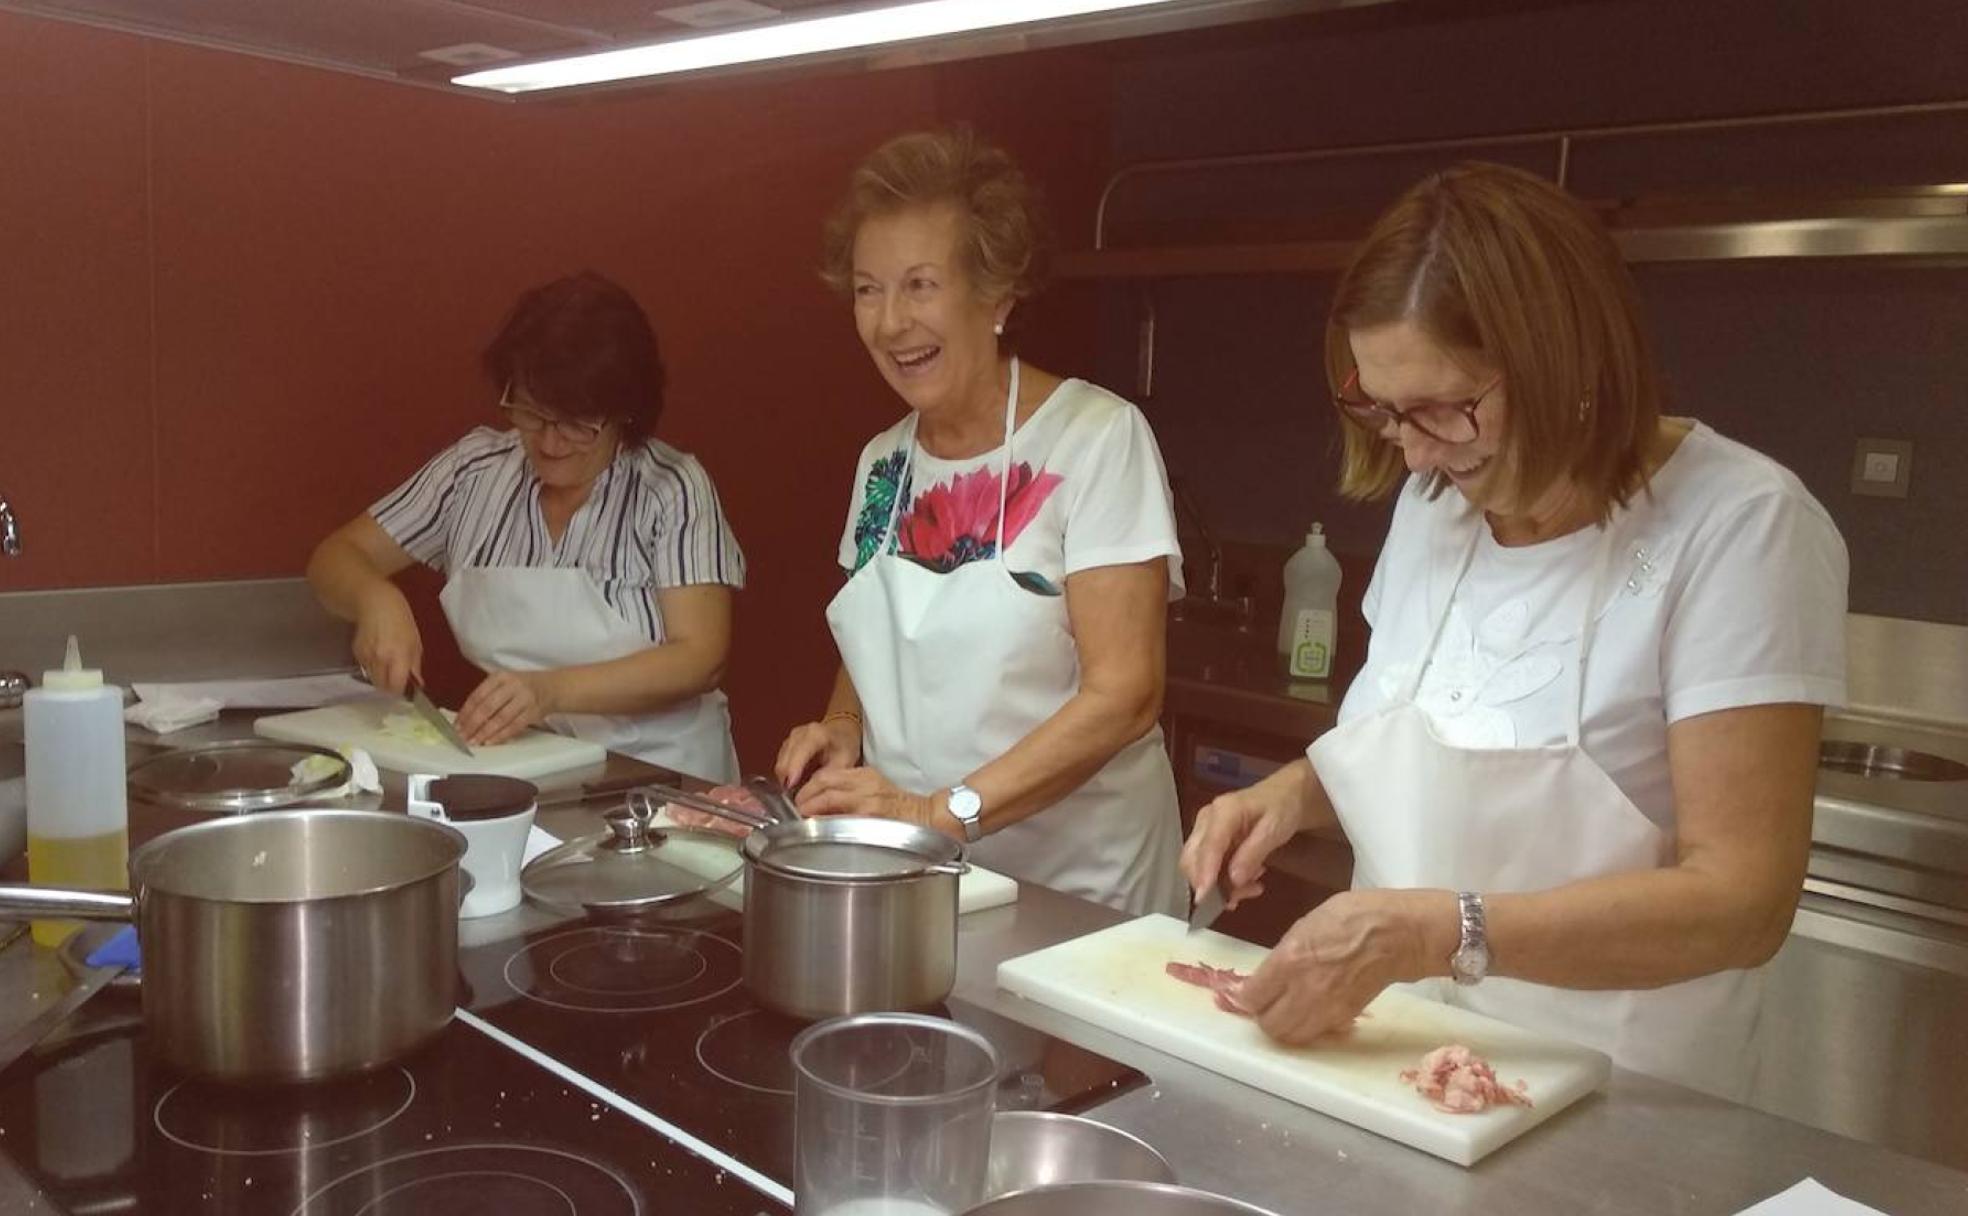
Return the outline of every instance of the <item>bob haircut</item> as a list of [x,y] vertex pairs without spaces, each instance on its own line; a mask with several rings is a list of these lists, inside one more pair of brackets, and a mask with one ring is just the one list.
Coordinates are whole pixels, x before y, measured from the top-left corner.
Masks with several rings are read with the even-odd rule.
[[572,419],[621,421],[624,443],[637,443],[651,435],[664,409],[666,374],[655,334],[641,306],[626,289],[597,273],[587,271],[559,279],[522,293],[482,356],[483,368],[496,387],[518,386],[542,406]]
[[852,291],[854,240],[868,218],[939,204],[954,204],[962,220],[964,265],[974,288],[987,300],[1028,300],[1041,289],[1051,241],[1036,193],[1006,151],[981,142],[968,127],[905,134],[887,141],[858,164],[824,230],[821,277],[835,291],[846,296]]
[[[1561,188],[1525,170],[1472,161],[1430,176],[1406,192],[1378,219],[1338,284],[1325,336],[1325,369],[1335,393],[1354,369],[1349,333],[1408,320],[1449,349],[1474,353],[1499,370],[1508,396],[1501,450],[1522,500],[1530,501],[1568,477],[1592,500],[1601,524],[1645,486],[1645,456],[1659,424],[1661,391],[1650,345],[1641,326],[1633,282],[1609,233],[1588,208]],[[1350,417],[1341,416],[1344,445],[1340,491],[1355,499],[1380,499],[1400,485],[1407,471],[1399,449]],[[1449,484],[1438,472],[1423,487],[1432,498]]]

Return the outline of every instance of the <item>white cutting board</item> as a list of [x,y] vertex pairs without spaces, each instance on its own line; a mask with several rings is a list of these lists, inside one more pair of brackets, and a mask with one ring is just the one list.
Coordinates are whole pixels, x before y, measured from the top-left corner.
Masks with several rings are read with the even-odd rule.
[[351,745],[365,749],[380,766],[402,772],[439,774],[484,773],[530,778],[581,766],[602,764],[606,751],[597,743],[535,730],[503,744],[474,748],[470,758],[444,743],[427,743],[383,733],[381,726],[388,715],[409,713],[407,703],[383,696],[258,718],[253,726],[258,735],[284,741],[312,744],[333,749]]
[[[973,865],[958,880],[958,911],[960,915],[1008,904],[1017,900],[1018,886],[1016,880],[1002,874]],[[742,870],[730,884],[712,895],[713,900],[735,909],[743,907],[744,875]],[[666,809],[659,809],[655,820],[656,824],[675,826]],[[688,861],[681,861],[687,868],[698,869]]]
[[[1265,949],[1209,930],[1190,934],[1183,920],[1153,914],[999,964],[998,986],[1254,1087],[1467,1167],[1605,1083],[1611,1064],[1603,1053],[1537,1035],[1475,1013],[1394,991],[1383,992],[1351,1034],[1308,1047],[1288,1048],[1269,1039],[1252,1020],[1217,1009],[1210,991],[1169,978],[1163,968],[1170,961],[1197,962],[1249,972],[1264,958]],[[1426,1052],[1448,1043],[1463,1043],[1491,1062],[1502,1084],[1524,1080],[1534,1107],[1509,1106],[1461,1116],[1437,1111],[1397,1074],[1416,1065]]]

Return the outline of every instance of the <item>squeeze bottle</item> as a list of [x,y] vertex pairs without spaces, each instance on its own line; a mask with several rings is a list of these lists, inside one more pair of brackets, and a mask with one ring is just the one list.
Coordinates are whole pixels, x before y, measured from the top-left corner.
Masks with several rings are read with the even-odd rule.
[[[41,687],[27,691],[23,702],[29,878],[35,884],[108,889],[127,889],[127,812],[122,688],[105,683],[100,669],[83,669],[76,637],[69,637],[63,668],[46,672]],[[36,943],[55,948],[81,925],[73,920],[35,920],[32,929]]]
[[1331,675],[1335,641],[1336,602],[1342,571],[1327,547],[1322,525],[1313,522],[1302,548],[1289,559],[1284,570],[1285,595],[1279,630],[1278,649],[1288,675],[1300,679],[1326,679]]

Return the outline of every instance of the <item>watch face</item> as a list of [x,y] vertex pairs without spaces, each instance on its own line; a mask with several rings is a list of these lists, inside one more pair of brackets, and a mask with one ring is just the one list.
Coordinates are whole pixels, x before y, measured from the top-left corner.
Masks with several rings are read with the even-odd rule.
[[961,819],[969,820],[977,816],[981,808],[981,797],[974,791],[967,788],[958,788],[952,790],[948,800],[948,806],[951,813]]
[[1485,978],[1489,961],[1487,951],[1477,947],[1467,946],[1458,949],[1450,960],[1451,971],[1456,982],[1460,984],[1474,984]]

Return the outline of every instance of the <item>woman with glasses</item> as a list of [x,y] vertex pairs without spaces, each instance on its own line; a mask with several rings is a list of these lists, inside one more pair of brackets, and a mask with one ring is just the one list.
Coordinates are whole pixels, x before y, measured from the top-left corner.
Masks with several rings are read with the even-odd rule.
[[459,708],[455,725],[470,745],[496,744],[541,724],[697,777],[734,781],[737,767],[720,680],[729,647],[732,591],[744,584],[744,560],[702,464],[651,435],[664,407],[664,368],[647,317],[628,291],[599,275],[584,272],[524,293],[482,358],[507,429],[476,428],[316,547],[307,576],[325,607],[355,624],[354,655],[376,686],[396,694],[420,674],[422,642],[408,603],[390,578],[416,561],[447,576],[440,601],[461,649],[487,675]]
[[980,865],[1131,911],[1177,911],[1182,899],[1175,789],[1159,726],[1166,599],[1182,585],[1169,488],[1152,432],[1136,407],[1085,381],[1055,377],[1013,353],[1021,305],[1040,284],[1038,225],[1025,179],[1006,154],[959,131],[902,135],[876,150],[859,165],[827,232],[824,273],[848,303],[865,351],[905,411],[863,449],[837,556],[845,581],[826,612],[843,664],[824,712],[788,736],[776,766],[806,815],[870,814],[915,822],[969,842]]
[[1380,218],[1338,286],[1326,336],[1326,363],[1345,431],[1341,490],[1356,498],[1396,497],[1392,524],[1363,604],[1372,643],[1333,729],[1270,779],[1205,806],[1183,854],[1184,872],[1199,894],[1220,886],[1233,904],[1258,893],[1267,855],[1301,829],[1338,824],[1355,852],[1354,884],[1298,921],[1239,995],[1271,1036],[1296,1044],[1345,1026],[1386,985],[1412,981],[1439,998],[1606,1051],[1620,1064],[1735,1098],[1749,1085],[1763,965],[1784,941],[1806,869],[1822,708],[1843,696],[1846,549],[1827,514],[1790,472],[1695,421],[1661,414],[1661,387],[1621,255],[1592,212],[1551,184],[1517,170],[1478,163],[1423,180]]

